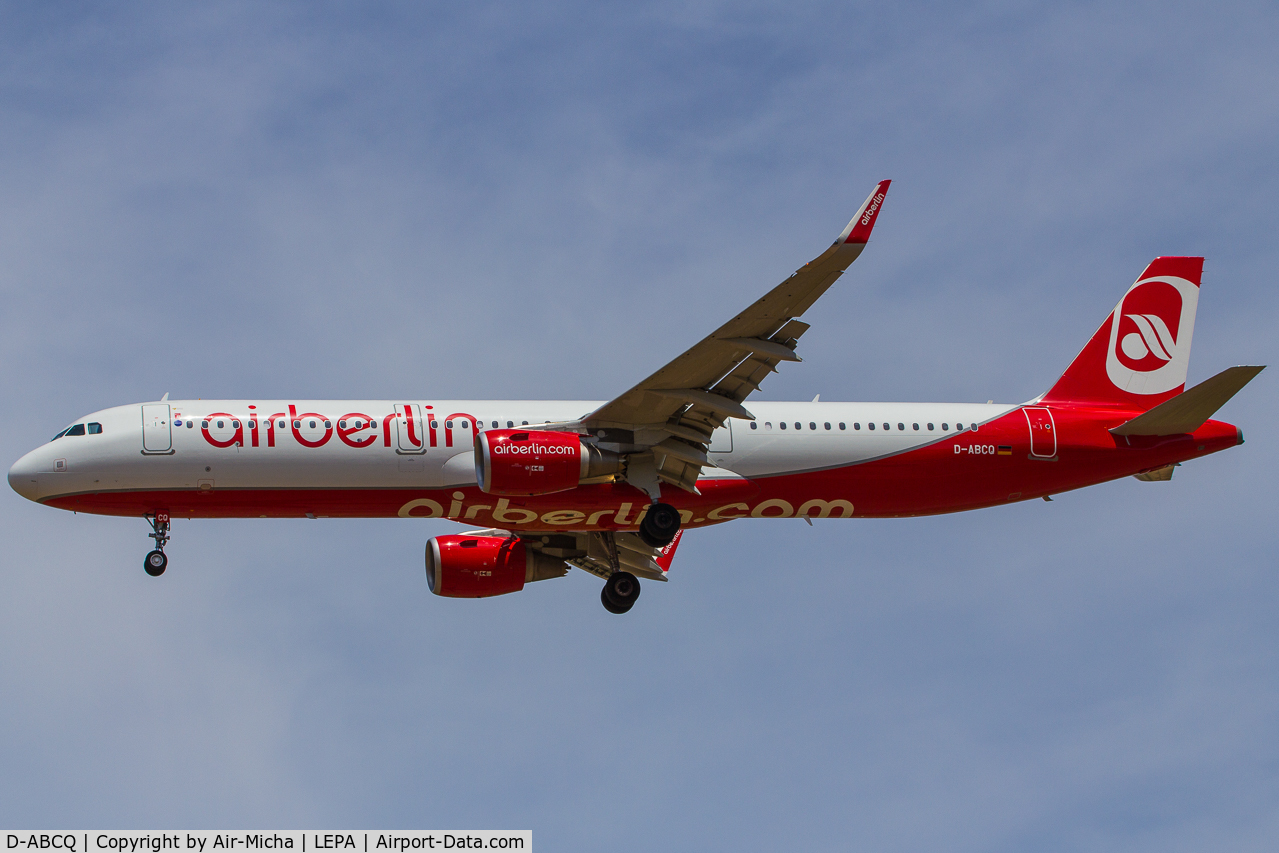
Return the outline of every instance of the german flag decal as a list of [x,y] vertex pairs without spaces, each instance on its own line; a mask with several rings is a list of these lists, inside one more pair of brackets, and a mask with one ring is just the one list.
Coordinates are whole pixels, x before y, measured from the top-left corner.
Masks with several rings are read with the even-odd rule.
[[998,445],[997,448],[997,455],[1004,456],[1010,456],[1012,453],[1012,447],[1005,445]]

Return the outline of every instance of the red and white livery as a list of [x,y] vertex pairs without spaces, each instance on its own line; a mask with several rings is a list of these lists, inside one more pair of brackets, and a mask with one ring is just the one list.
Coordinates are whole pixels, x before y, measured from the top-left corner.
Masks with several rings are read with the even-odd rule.
[[8,474],[12,488],[31,500],[66,510],[146,518],[156,543],[143,564],[153,576],[163,573],[172,517],[360,517],[449,518],[477,529],[431,539],[426,550],[427,583],[438,596],[480,597],[509,593],[577,567],[606,579],[601,601],[612,612],[628,611],[639,595],[639,579],[665,580],[682,531],[737,519],[895,517],[954,512],[1038,498],[1122,477],[1167,481],[1182,462],[1242,443],[1241,430],[1210,417],[1262,367],[1233,367],[1186,391],[1185,382],[1204,259],[1166,256],[1152,261],[1056,383],[1041,397],[1022,404],[746,402],[781,362],[798,362],[797,341],[810,326],[799,319],[863,251],[890,185],[883,180],[829,249],[659,371],[611,401],[352,400],[167,400],[116,407],[88,415],[15,463]]

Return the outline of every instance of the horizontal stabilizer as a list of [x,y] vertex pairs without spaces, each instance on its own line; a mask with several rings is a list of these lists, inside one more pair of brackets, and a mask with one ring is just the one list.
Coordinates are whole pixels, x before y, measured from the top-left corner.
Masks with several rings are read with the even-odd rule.
[[1193,433],[1242,388],[1263,370],[1265,366],[1238,366],[1229,368],[1123,424],[1110,430],[1113,435],[1152,435],[1157,436]]

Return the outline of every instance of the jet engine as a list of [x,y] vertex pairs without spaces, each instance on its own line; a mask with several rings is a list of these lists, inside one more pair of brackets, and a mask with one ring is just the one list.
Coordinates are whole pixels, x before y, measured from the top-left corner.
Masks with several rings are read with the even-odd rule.
[[587,443],[577,433],[529,430],[495,430],[482,431],[476,438],[475,459],[477,479],[481,489],[488,494],[515,496],[543,495],[573,489],[584,481],[619,473],[622,469],[622,456]]
[[447,535],[431,538],[427,544],[425,557],[428,586],[434,594],[446,597],[467,598],[489,597],[519,591],[529,582],[563,576],[569,569],[564,562],[528,548],[519,538],[469,535]]

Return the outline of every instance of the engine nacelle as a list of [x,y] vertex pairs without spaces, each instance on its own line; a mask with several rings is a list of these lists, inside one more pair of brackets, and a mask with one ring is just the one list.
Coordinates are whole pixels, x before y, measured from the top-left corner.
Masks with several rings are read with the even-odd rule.
[[482,431],[476,436],[475,459],[477,479],[481,489],[488,494],[516,496],[544,495],[573,489],[583,481],[621,472],[622,460],[619,455],[585,443],[577,433],[529,430],[495,429]]
[[427,544],[425,557],[428,586],[434,594],[447,597],[470,598],[488,597],[519,591],[529,582],[563,576],[569,569],[564,562],[527,548],[520,539],[484,536],[448,535],[431,538]]

